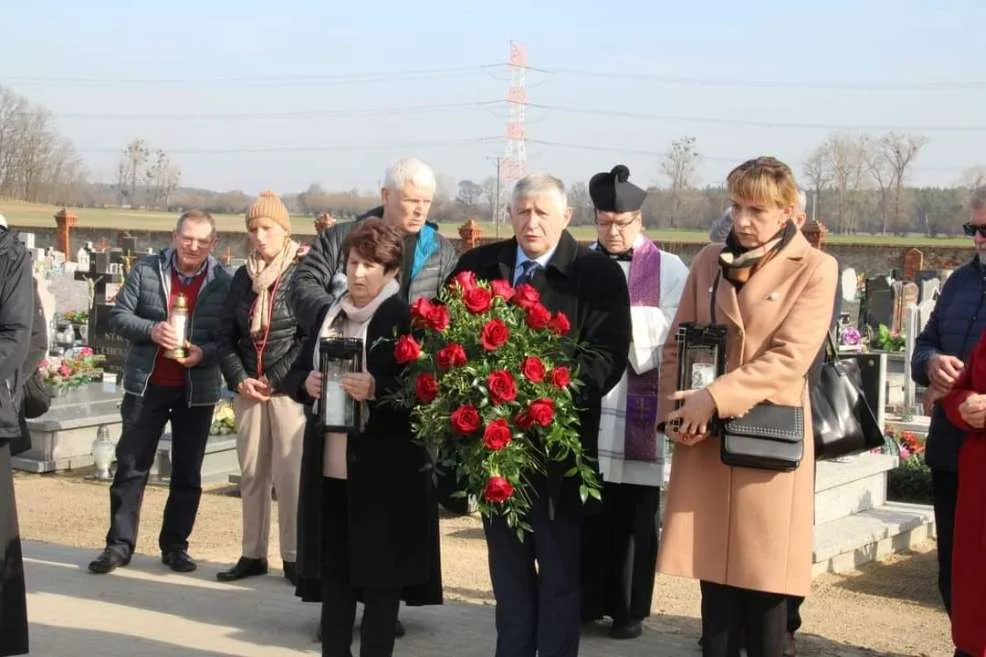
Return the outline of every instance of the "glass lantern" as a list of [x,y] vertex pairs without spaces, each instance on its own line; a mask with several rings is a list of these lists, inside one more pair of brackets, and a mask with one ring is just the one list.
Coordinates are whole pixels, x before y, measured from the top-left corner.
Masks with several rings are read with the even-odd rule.
[[357,338],[329,337],[320,339],[319,346],[322,387],[319,402],[319,414],[323,428],[327,431],[342,433],[358,430],[360,423],[360,404],[342,389],[342,377],[347,374],[361,372],[363,368],[363,341]]
[[100,425],[97,431],[97,437],[92,446],[92,452],[93,462],[96,469],[95,478],[101,480],[108,480],[112,478],[110,471],[115,455],[115,446],[109,437],[109,428],[105,425]]

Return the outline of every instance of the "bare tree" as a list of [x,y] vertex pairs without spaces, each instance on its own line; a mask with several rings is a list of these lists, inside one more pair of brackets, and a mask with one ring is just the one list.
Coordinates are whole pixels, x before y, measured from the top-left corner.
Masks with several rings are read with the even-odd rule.
[[482,185],[476,183],[468,179],[458,182],[458,193],[456,199],[468,209],[473,209],[482,197],[484,191]]
[[[889,166],[892,175],[891,179],[893,212],[893,226],[900,227],[902,192],[908,169],[918,154],[920,150],[928,141],[924,136],[890,132],[882,137],[879,142],[879,146]],[[884,225],[884,235],[886,232],[886,225]]]
[[695,150],[695,137],[686,136],[676,140],[672,141],[670,148],[660,163],[660,172],[669,179],[670,195],[670,206],[668,210],[668,226],[677,227],[680,222],[683,199],[685,191],[694,188],[696,180],[697,166],[699,155]]
[[831,174],[832,186],[835,198],[835,215],[839,232],[844,233],[855,233],[858,229],[859,208],[858,198],[865,185],[866,157],[867,138],[845,135],[832,135],[822,147],[827,151],[827,161]]
[[147,204],[152,207],[167,209],[171,195],[177,187],[181,177],[181,169],[172,163],[166,153],[162,150],[158,149],[147,167],[144,175]]
[[831,154],[827,143],[819,146],[811,152],[805,161],[803,167],[804,173],[814,194],[814,201],[811,208],[812,220],[816,219],[818,197],[823,189],[827,188],[831,181]]
[[957,185],[970,189],[974,189],[986,185],[986,166],[979,165],[966,169],[963,173]]
[[594,224],[595,218],[595,211],[586,182],[576,182],[569,187],[568,194],[568,202],[573,211],[572,222],[573,225],[590,225]]
[[134,138],[122,151],[120,164],[121,176],[121,194],[126,197],[127,203],[133,207],[138,207],[137,191],[138,185],[143,182],[144,168],[150,156],[150,149],[143,138]]

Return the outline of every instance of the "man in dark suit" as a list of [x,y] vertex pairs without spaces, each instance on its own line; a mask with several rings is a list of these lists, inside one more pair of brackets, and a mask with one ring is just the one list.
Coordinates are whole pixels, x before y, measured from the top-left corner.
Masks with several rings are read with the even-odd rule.
[[[596,459],[601,399],[619,382],[625,370],[630,340],[630,304],[625,276],[614,260],[579,245],[566,228],[572,215],[563,183],[550,175],[534,174],[521,179],[514,188],[510,211],[515,238],[475,248],[462,255],[454,272],[471,271],[484,280],[503,279],[514,285],[527,281],[540,292],[542,303],[553,312],[563,311],[571,321],[573,335],[591,347],[577,355],[579,373],[584,385],[576,396],[576,407],[580,408],[581,439],[586,453]],[[579,496],[578,479],[563,476],[572,464],[551,462],[546,475],[532,478],[534,497],[527,519],[534,530],[522,542],[501,517],[484,518],[492,583],[496,601],[497,657],[577,657],[580,637],[580,538],[584,509]]]

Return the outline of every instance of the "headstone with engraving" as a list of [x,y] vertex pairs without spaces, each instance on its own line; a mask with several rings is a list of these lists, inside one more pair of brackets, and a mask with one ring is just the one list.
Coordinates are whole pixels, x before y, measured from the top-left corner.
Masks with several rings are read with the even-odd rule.
[[896,295],[892,280],[886,275],[871,277],[866,280],[864,293],[859,313],[860,320],[859,325],[861,332],[865,326],[870,329],[875,337],[881,324],[893,329]]
[[91,282],[93,287],[92,305],[89,311],[89,323],[87,333],[89,344],[93,351],[106,357],[103,367],[105,371],[117,374],[122,374],[127,347],[126,341],[111,331],[109,325],[109,314],[113,305],[112,300],[122,281],[122,274],[118,272],[120,264],[111,262],[112,255],[106,252],[93,252],[89,272],[76,272],[77,279]]

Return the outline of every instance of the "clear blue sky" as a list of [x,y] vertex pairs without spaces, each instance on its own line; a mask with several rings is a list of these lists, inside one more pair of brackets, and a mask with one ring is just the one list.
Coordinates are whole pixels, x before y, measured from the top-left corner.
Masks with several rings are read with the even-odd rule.
[[[221,189],[298,191],[315,181],[330,189],[375,187],[389,159],[416,154],[450,178],[479,180],[494,173],[493,157],[502,154],[507,110],[503,104],[475,105],[504,98],[509,81],[504,69],[478,68],[505,62],[510,38],[527,45],[530,66],[576,71],[580,74],[530,72],[527,79],[529,101],[543,106],[528,109],[529,168],[554,172],[571,183],[623,161],[641,185],[659,182],[658,159],[674,137],[696,136],[702,183],[719,183],[732,165],[749,156],[770,152],[790,162],[800,174],[800,161],[837,126],[910,129],[930,137],[913,170],[913,183],[952,184],[965,168],[986,163],[986,3],[981,0],[832,0],[828,2],[624,1],[437,2],[191,1],[143,2],[40,0],[0,5],[0,83],[48,107],[89,164],[94,179],[113,182],[118,150],[136,135],[169,152],[184,171],[183,184]],[[403,72],[451,68],[448,73],[399,75]],[[763,125],[720,123],[722,119]],[[411,113],[401,108],[429,106]]]

